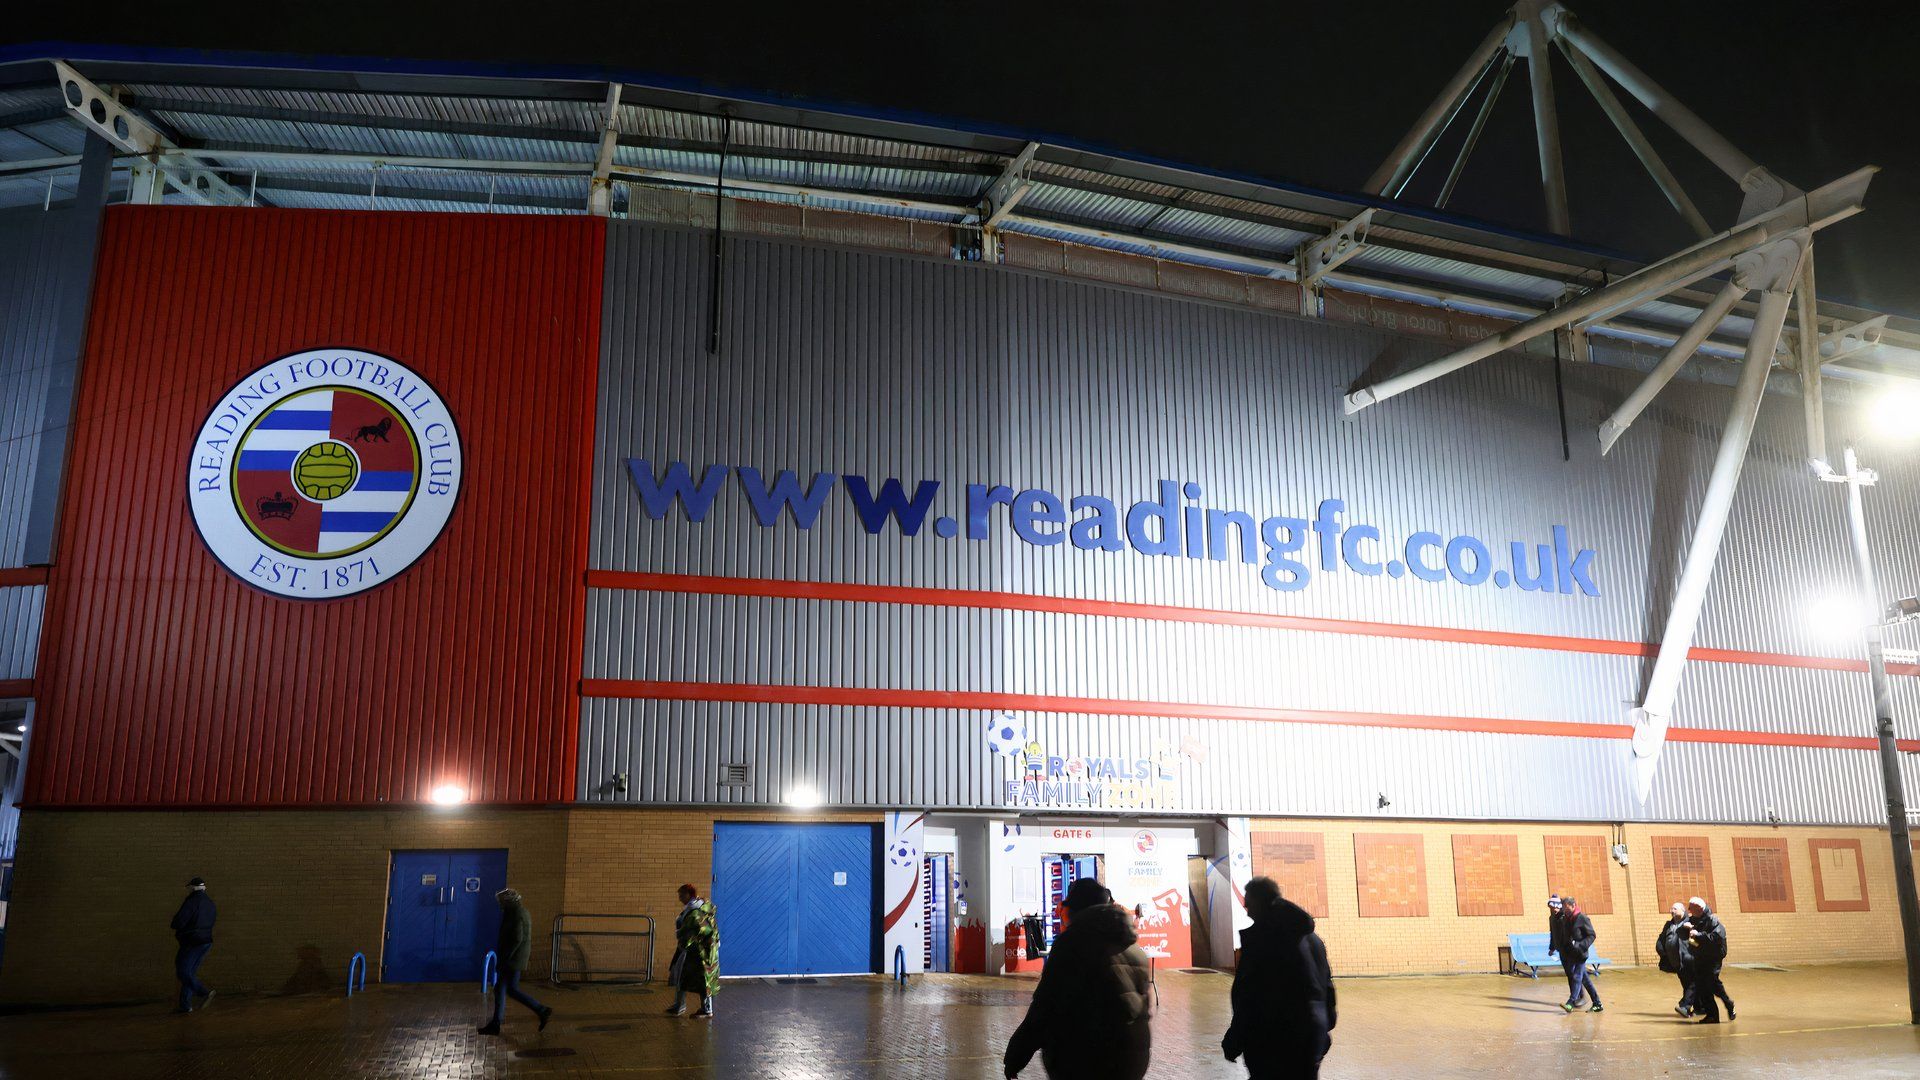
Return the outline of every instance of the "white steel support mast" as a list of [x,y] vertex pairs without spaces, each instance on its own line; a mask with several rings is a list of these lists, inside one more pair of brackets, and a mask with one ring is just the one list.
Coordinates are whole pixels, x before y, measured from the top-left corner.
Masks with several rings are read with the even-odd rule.
[[[1726,274],[1717,295],[1641,383],[1598,429],[1601,452],[1607,453],[1709,337],[1750,293],[1758,298],[1740,375],[1646,689],[1631,715],[1633,764],[1638,796],[1649,799],[1679,687],[1721,546],[1742,467],[1787,316],[1798,300],[1797,347],[1787,354],[1803,389],[1808,461],[1816,474],[1830,477],[1821,396],[1821,366],[1878,330],[1864,325],[1821,336],[1813,292],[1813,233],[1862,210],[1871,166],[1805,193],[1785,183],[1746,155],[1553,0],[1519,0],[1485,38],[1371,179],[1369,192],[1399,198],[1429,152],[1482,83],[1490,86],[1441,191],[1450,198],[1509,65],[1518,57],[1527,63],[1544,202],[1550,229],[1564,235],[1570,230],[1549,46],[1559,49],[1577,77],[1698,242],[1606,287],[1421,366],[1354,387],[1344,397],[1350,415],[1534,338],[1647,303],[1686,285]],[[1715,233],[1616,95],[1609,79],[1739,186],[1744,197],[1733,226]]]

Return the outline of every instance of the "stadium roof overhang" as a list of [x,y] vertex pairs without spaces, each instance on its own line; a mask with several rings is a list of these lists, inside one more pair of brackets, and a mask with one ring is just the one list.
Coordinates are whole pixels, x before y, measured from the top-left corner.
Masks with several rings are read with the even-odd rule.
[[[944,223],[978,238],[990,259],[997,234],[1027,235],[1469,312],[1523,321],[1642,269],[1641,259],[1378,198],[1325,192],[1009,135],[679,89],[589,80],[277,67],[263,64],[79,58],[73,53],[0,63],[0,208],[49,207],[72,197],[88,127],[84,103],[68,104],[56,60],[155,133],[150,150],[118,152],[112,198],[164,202],[239,202],[297,208],[585,214],[602,190],[605,212],[620,217],[638,188],[713,191],[724,163],[726,197]],[[1830,375],[1863,379],[1920,378],[1920,322],[1824,301],[1818,313]],[[1710,279],[1581,325],[1583,333],[1659,345],[1671,343],[1713,302],[1720,284]],[[1699,348],[1708,357],[1740,358],[1755,305],[1735,304]]]

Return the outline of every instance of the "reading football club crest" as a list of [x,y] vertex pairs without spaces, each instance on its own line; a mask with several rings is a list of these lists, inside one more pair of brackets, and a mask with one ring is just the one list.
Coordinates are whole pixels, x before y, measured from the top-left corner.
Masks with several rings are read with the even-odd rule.
[[324,599],[357,593],[390,579],[418,559],[441,533],[460,489],[462,452],[455,421],[437,392],[415,373],[390,358],[349,348],[299,353],[267,364],[236,384],[214,408],[198,434],[189,470],[188,489],[193,518],[206,545],[226,568],[254,586],[287,598]]

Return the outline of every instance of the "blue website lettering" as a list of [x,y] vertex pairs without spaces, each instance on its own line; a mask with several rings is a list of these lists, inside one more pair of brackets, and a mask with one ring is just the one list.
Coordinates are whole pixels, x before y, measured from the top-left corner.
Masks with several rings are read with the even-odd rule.
[[[1005,485],[965,484],[959,513],[932,516],[931,529],[939,537],[986,541],[1002,526],[1026,544],[1257,565],[1261,581],[1269,588],[1290,592],[1305,588],[1316,574],[1344,570],[1364,576],[1415,577],[1419,580],[1594,597],[1601,595],[1595,575],[1596,550],[1572,546],[1566,526],[1551,525],[1549,542],[1488,540],[1421,530],[1396,541],[1375,525],[1349,520],[1347,503],[1339,498],[1322,499],[1311,517],[1272,516],[1259,519],[1244,511],[1203,506],[1203,489],[1198,483],[1159,480],[1151,496],[1125,506],[1100,494],[1063,497],[1044,489],[1015,490]],[[816,473],[804,483],[789,469],[768,477],[752,466],[709,465],[697,477],[685,462],[672,461],[659,471],[645,458],[625,461],[647,516],[663,520],[677,505],[689,522],[702,523],[731,480],[760,526],[812,528],[838,489],[863,530],[878,535],[891,523],[903,536],[917,536],[927,525],[944,484],[922,479],[909,488],[896,477],[873,483],[865,476]]]

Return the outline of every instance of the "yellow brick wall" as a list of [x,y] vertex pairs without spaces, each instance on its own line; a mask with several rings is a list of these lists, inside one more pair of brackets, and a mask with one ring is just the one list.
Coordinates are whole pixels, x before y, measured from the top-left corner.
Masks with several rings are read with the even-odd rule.
[[[1595,835],[1612,845],[1613,828],[1605,825],[1262,819],[1252,822],[1253,832],[1318,832],[1324,838],[1329,913],[1317,926],[1337,974],[1375,974],[1491,971],[1507,934],[1545,931],[1546,872],[1545,835]],[[1657,835],[1708,836],[1719,913],[1729,930],[1732,962],[1796,962],[1898,958],[1901,936],[1893,888],[1891,851],[1885,831],[1841,828],[1627,825],[1628,868],[1608,860],[1614,914],[1594,916],[1598,953],[1618,964],[1655,963],[1651,945],[1674,898],[1657,895],[1650,837]],[[1425,918],[1359,917],[1353,838],[1356,832],[1418,834],[1424,842],[1429,915]],[[1525,912],[1518,916],[1458,916],[1451,839],[1455,835],[1516,835]],[[1744,913],[1740,909],[1732,840],[1736,837],[1787,839],[1795,902],[1793,913]],[[1816,912],[1808,839],[1860,839],[1867,872],[1870,910],[1863,912]]]
[[652,914],[659,922],[663,958],[670,933],[668,923],[681,907],[676,894],[680,883],[692,883],[706,896],[711,888],[713,826],[716,821],[805,821],[880,822],[880,812],[841,812],[807,813],[744,809],[735,811],[608,808],[571,810],[566,859],[565,896],[567,911]]
[[[133,1000],[171,995],[174,943],[168,924],[192,875],[206,878],[219,911],[214,947],[202,969],[203,980],[216,989],[279,992],[342,986],[352,953],[368,954],[370,982],[378,980],[391,850],[507,848],[510,881],[524,894],[538,929],[562,901],[568,811],[560,810],[471,810],[447,811],[95,812],[27,810],[22,817],[4,963],[0,970],[0,1001]],[[545,974],[546,950],[535,948],[529,974]]]

